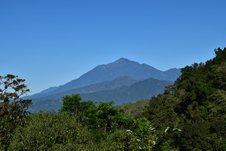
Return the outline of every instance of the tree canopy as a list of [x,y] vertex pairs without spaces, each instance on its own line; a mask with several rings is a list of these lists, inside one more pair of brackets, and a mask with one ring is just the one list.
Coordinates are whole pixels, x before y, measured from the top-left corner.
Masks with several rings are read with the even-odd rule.
[[9,74],[5,76],[0,76],[0,149],[6,149],[9,144],[9,143],[13,136],[15,128],[25,123],[25,119],[28,112],[26,111],[27,107],[31,104],[31,100],[24,100],[20,98],[23,95],[30,91],[29,90],[25,84],[25,80],[23,79],[17,78],[19,77],[11,74]]
[[178,135],[173,135],[167,139],[171,140],[171,145],[182,150],[225,150],[226,148],[226,99],[226,48],[222,49],[219,48],[215,50],[216,57],[204,63],[197,64],[197,62],[191,66],[187,66],[181,70],[182,74],[177,80],[173,86],[167,88],[164,94],[158,96],[151,99],[145,113],[146,116],[156,128],[163,129],[167,125],[180,128],[182,132]]

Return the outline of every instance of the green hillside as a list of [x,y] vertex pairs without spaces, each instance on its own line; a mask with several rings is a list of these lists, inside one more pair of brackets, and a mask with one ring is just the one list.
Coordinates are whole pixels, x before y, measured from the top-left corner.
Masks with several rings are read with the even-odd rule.
[[196,63],[191,66],[187,66],[183,68],[181,77],[177,80],[173,86],[167,88],[164,94],[151,99],[147,108],[145,115],[158,130],[164,129],[166,126],[175,127],[181,129],[181,133],[176,135],[169,136],[168,141],[169,144],[180,150],[226,150],[226,48],[223,50],[219,49],[215,50],[216,57],[204,63],[198,64]]
[[139,100],[141,101],[132,102],[124,104],[118,107],[123,110],[124,110],[125,114],[131,116],[137,117],[141,116],[148,105],[149,104],[149,100]]

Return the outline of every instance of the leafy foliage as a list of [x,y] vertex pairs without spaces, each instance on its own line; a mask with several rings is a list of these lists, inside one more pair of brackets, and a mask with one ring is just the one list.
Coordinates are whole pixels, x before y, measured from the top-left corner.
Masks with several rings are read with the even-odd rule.
[[10,145],[10,150],[54,150],[59,148],[57,147],[63,147],[74,149],[80,145],[82,144],[86,144],[91,141],[92,141],[90,133],[88,132],[86,128],[79,123],[78,122],[76,118],[66,114],[48,113],[41,113],[35,115],[31,117],[26,126],[18,129]]
[[147,150],[157,148],[159,143],[163,141],[162,134],[158,134],[147,119],[143,117],[141,118],[136,118],[126,115],[123,110],[113,106],[111,101],[110,103],[103,102],[95,103],[91,101],[81,101],[80,95],[72,95],[63,97],[63,106],[60,113],[40,113],[32,115],[28,120],[26,125],[18,128],[9,147],[10,150],[104,150],[102,151],[111,150]]
[[29,91],[24,83],[26,81],[23,79],[21,79],[14,75],[9,74],[5,76],[0,76],[0,149],[6,149],[13,135],[14,131],[17,126],[22,125],[25,123],[25,119],[27,114],[26,108],[31,104],[31,100],[26,100],[20,99],[20,95],[21,96]]
[[63,99],[63,105],[61,111],[61,112],[65,112],[75,116],[79,119],[80,122],[85,124],[89,126],[89,128],[91,128],[95,130],[102,130],[106,133],[108,133],[114,130],[114,129],[123,125],[125,126],[124,119],[126,118],[123,113],[123,111],[119,109],[112,106],[113,102],[99,102],[98,104],[92,101],[82,101],[80,96],[78,95],[72,95],[70,96],[65,96]]
[[204,65],[203,63],[199,64],[196,63],[191,66],[187,66],[183,68],[181,77],[176,81],[174,85],[166,89],[165,94],[152,98],[144,114],[158,130],[164,129],[165,125],[176,127],[181,129],[181,133],[172,135],[167,139],[171,140],[171,146],[183,150],[226,150],[226,110],[225,112],[226,104],[226,88],[225,84],[226,80],[226,47],[224,50],[220,49],[215,50],[216,56],[214,59],[207,61]]
[[139,101],[127,103],[122,105],[118,106],[120,109],[124,110],[126,115],[131,116],[138,117],[142,116],[143,111],[148,104],[149,102],[149,100],[139,100]]

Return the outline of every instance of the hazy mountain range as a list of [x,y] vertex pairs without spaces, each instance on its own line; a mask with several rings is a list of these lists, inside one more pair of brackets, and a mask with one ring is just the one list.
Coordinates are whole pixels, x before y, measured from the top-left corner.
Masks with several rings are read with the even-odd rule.
[[77,79],[71,81],[63,85],[56,87],[52,87],[42,91],[42,92],[26,97],[33,100],[33,104],[30,109],[34,111],[47,110],[56,110],[60,109],[62,97],[66,95],[75,94],[80,94],[84,100],[104,101],[108,101],[113,100],[116,104],[120,104],[132,101],[143,99],[147,99],[154,95],[156,95],[163,92],[165,86],[170,84],[177,79],[180,75],[180,70],[175,68],[165,71],[161,71],[157,69],[146,64],[142,64],[123,58],[111,63],[98,66],[84,74]]

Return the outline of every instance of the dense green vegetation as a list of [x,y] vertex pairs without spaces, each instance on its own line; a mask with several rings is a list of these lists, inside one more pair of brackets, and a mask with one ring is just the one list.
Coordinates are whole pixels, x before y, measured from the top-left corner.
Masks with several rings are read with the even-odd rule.
[[182,130],[179,135],[173,135],[168,138],[170,141],[172,146],[181,150],[226,150],[226,47],[224,50],[218,49],[215,52],[217,56],[213,59],[208,61],[204,64],[194,64],[191,66],[187,66],[183,68],[181,77],[177,80],[173,86],[167,88],[164,94],[158,96],[151,99],[144,115],[150,120],[154,127],[160,130],[165,128],[165,126],[178,127]]
[[127,103],[119,106],[118,107],[124,111],[126,115],[136,117],[144,116],[142,114],[149,102],[149,100],[139,100],[139,101]]
[[138,118],[136,119],[132,117],[126,116],[122,110],[112,106],[112,102],[109,103],[101,102],[97,104],[91,101],[82,101],[79,95],[64,96],[63,103],[63,107],[59,113],[41,113],[35,114],[29,117],[25,126],[19,126],[17,130],[15,131],[13,139],[10,141],[9,150],[105,150],[149,150],[158,147],[157,145],[163,141],[162,136],[168,132],[157,133],[146,118]]
[[13,136],[14,132],[17,127],[17,126],[21,126],[25,125],[26,121],[26,117],[28,113],[25,109],[31,104],[31,100],[23,100],[19,97],[29,91],[24,83],[26,81],[22,79],[21,79],[16,76],[9,74],[5,76],[0,76],[0,150],[5,149],[7,148]]
[[[181,77],[171,86],[167,87],[164,93],[153,98],[149,101],[140,101],[135,103],[131,103],[118,107],[113,106],[112,102],[104,102],[82,101],[80,95],[72,95],[63,97],[63,105],[60,111],[56,113],[39,113],[28,115],[25,109],[29,105],[29,101],[19,99],[19,94],[28,91],[22,81],[16,77],[11,75],[1,77],[0,106],[1,125],[0,130],[0,150],[82,150],[80,151],[93,150],[113,151],[124,150],[126,151],[135,150],[165,150],[182,151],[205,150],[222,151],[226,150],[226,53],[226,49],[216,49],[216,57],[204,63],[183,67]],[[7,91],[9,87],[15,91]]]

